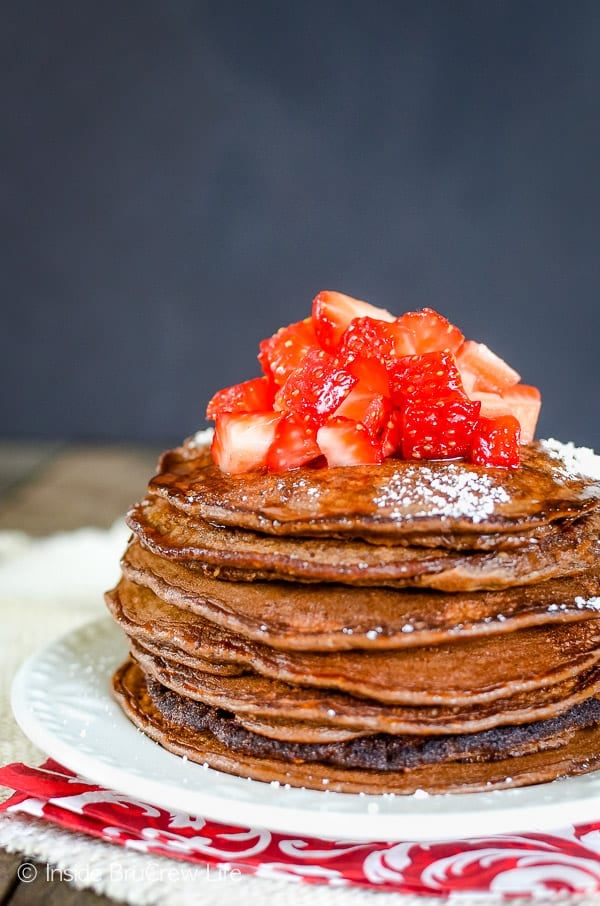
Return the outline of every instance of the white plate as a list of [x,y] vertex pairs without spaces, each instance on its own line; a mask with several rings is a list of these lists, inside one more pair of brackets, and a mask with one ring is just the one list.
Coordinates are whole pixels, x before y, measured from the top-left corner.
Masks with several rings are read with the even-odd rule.
[[262,827],[285,833],[315,835],[343,840],[414,841],[548,830],[600,818],[600,772],[530,787],[479,794],[428,796],[361,795],[299,789],[235,777],[189,762],[168,752],[138,731],[123,714],[110,693],[110,676],[126,655],[125,637],[110,620],[103,619],[69,633],[23,663],[12,688],[12,709],[23,731],[42,750],[68,768],[104,786],[163,807],[228,823]]

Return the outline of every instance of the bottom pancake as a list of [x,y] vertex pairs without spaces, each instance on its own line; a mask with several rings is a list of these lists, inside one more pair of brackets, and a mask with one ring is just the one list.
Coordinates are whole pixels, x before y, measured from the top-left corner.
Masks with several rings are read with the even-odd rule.
[[[417,741],[407,746],[406,740],[394,739],[395,749],[382,739],[386,734],[340,743],[313,745],[283,744],[258,736],[238,725],[232,715],[176,695],[153,681],[148,682],[137,664],[130,660],[119,669],[113,679],[114,694],[133,723],[166,749],[231,774],[309,788],[351,792],[411,794],[419,789],[432,793],[479,791],[544,782],[568,775],[588,772],[600,764],[600,702],[592,698],[558,718],[523,727],[470,735],[448,741],[448,737]],[[341,752],[346,764],[366,762],[378,767],[341,766],[331,762]],[[317,760],[307,761],[308,753]]]

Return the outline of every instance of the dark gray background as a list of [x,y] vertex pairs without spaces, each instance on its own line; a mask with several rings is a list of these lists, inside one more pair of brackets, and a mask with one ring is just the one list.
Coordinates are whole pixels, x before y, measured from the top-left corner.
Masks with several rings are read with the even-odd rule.
[[598,342],[600,322],[600,4],[594,0],[475,2],[171,2],[18,2],[3,5],[0,46],[3,123],[0,167],[3,219],[0,256],[3,317],[0,345],[1,427],[4,436],[176,440],[203,425],[206,400],[217,387],[254,376],[259,338],[309,313],[311,297],[321,288],[338,288],[396,311],[429,305],[438,308],[472,337],[486,342],[544,392],[541,432],[600,447]]

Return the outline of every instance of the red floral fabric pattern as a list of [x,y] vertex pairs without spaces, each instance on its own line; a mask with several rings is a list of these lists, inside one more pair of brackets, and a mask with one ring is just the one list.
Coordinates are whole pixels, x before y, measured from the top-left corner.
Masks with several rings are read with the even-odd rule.
[[509,898],[530,895],[594,893],[600,891],[600,822],[567,827],[551,834],[522,834],[440,842],[377,842],[343,841],[277,833],[261,828],[235,826],[160,808],[103,788],[71,773],[51,759],[36,769],[16,762],[0,769],[0,783],[16,791],[1,807],[0,811],[35,817],[145,853],[160,855],[220,869],[235,869],[265,877],[289,877],[309,883],[360,885],[379,890],[409,894],[438,895],[495,894]]

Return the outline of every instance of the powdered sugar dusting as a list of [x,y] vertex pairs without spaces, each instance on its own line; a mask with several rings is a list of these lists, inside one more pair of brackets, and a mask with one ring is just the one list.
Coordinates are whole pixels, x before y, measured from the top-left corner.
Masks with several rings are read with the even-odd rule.
[[387,485],[375,499],[376,506],[390,511],[391,518],[402,518],[409,507],[412,518],[422,515],[432,515],[432,509],[441,517],[470,519],[474,524],[482,521],[494,512],[496,505],[509,502],[510,497],[505,488],[495,482],[489,474],[479,471],[465,469],[463,464],[449,463],[443,472],[433,470],[422,462],[416,467],[409,467],[392,475]]
[[600,596],[593,596],[586,599],[581,596],[575,597],[575,603],[578,609],[582,608],[600,611]]
[[571,478],[582,476],[600,481],[600,457],[591,448],[583,447],[576,447],[573,442],[563,443],[553,438],[541,441],[542,446],[551,458],[559,461]]
[[200,448],[205,446],[211,443],[213,438],[214,430],[213,428],[208,428],[206,429],[200,430],[193,435],[189,442],[190,445]]

